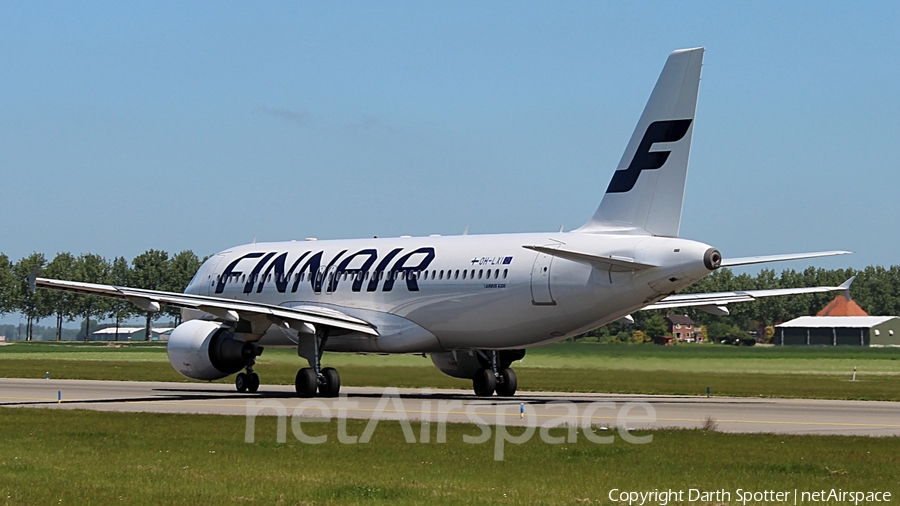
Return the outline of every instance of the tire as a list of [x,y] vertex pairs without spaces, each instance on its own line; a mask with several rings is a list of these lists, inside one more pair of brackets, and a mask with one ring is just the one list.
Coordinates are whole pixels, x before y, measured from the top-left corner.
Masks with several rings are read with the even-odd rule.
[[324,383],[319,387],[319,392],[322,397],[337,397],[339,394],[341,384],[340,383],[340,378],[337,370],[331,367],[322,369],[322,374],[324,378]]
[[242,372],[237,375],[235,379],[235,386],[238,392],[244,393],[248,390],[249,384],[249,380],[248,375]]
[[517,377],[515,373],[512,369],[506,368],[501,373],[501,381],[497,383],[496,392],[498,396],[507,397],[511,397],[515,395],[517,388]]
[[254,393],[258,391],[260,384],[260,380],[259,375],[255,373],[248,374],[248,383],[247,390],[252,393]]
[[315,396],[317,389],[317,377],[315,371],[310,368],[303,368],[298,371],[295,380],[295,386],[296,392],[299,397],[309,398]]
[[473,380],[473,389],[476,395],[480,397],[487,397],[492,396],[497,386],[497,381],[491,369],[479,369]]

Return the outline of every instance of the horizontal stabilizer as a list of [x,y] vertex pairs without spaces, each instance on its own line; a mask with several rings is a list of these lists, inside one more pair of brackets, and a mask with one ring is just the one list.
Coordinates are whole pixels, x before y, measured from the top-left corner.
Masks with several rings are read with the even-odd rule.
[[838,251],[832,251],[792,254],[747,257],[728,259],[723,259],[721,263],[721,267],[727,267],[784,261],[804,259],[853,254],[849,251],[836,250]]
[[651,268],[657,266],[635,262],[633,259],[620,257],[606,257],[571,251],[540,246],[524,245],[524,248],[576,262],[589,264],[600,270],[616,272],[632,272]]
[[849,296],[850,285],[855,278],[850,278],[849,280],[837,287],[822,286],[815,287],[757,290],[695,294],[684,294],[670,295],[655,303],[642,308],[642,310],[663,309],[691,307],[698,307],[706,312],[715,307],[714,311],[722,311],[729,303],[751,302],[761,298],[778,296],[832,292],[844,292]]

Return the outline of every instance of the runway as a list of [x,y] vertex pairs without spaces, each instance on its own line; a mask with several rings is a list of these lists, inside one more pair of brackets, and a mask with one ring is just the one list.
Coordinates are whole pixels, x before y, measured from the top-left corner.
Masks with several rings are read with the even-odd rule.
[[240,394],[227,384],[18,379],[0,379],[0,407],[36,407],[54,409],[87,409],[105,411],[204,414],[246,416],[248,412],[264,416],[276,415],[279,411],[290,416],[301,406],[303,416],[345,416],[349,418],[409,419],[466,423],[482,421],[489,424],[522,425],[544,425],[583,424],[613,428],[621,426],[643,429],[671,427],[697,428],[712,420],[721,432],[887,436],[900,436],[900,402],[854,401],[600,394],[582,394],[543,392],[521,392],[512,398],[477,398],[467,390],[425,389],[390,389],[367,387],[343,387],[341,399],[301,399],[294,397],[293,386],[263,385],[257,394]]

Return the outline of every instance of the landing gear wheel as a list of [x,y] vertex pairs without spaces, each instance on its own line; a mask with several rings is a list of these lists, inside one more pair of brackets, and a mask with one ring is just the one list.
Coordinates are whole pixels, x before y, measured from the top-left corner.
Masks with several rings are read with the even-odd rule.
[[330,367],[321,370],[323,381],[319,388],[319,392],[322,397],[337,397],[339,394],[341,384],[340,383],[340,378],[337,370]]
[[488,369],[479,369],[473,380],[473,388],[476,396],[485,397],[492,396],[497,386],[497,381],[492,370]]
[[303,368],[298,371],[295,380],[295,386],[296,392],[299,397],[304,397],[309,398],[315,396],[318,384],[317,376],[314,370],[310,368]]
[[260,385],[260,380],[258,374],[254,373],[250,373],[248,376],[248,380],[247,391],[253,393],[257,392]]
[[243,393],[247,391],[250,384],[249,379],[247,374],[243,373],[239,373],[235,379],[235,384],[237,391]]
[[496,388],[496,392],[498,396],[507,397],[515,396],[514,395],[517,389],[517,377],[515,373],[512,369],[507,368],[501,371],[499,381]]

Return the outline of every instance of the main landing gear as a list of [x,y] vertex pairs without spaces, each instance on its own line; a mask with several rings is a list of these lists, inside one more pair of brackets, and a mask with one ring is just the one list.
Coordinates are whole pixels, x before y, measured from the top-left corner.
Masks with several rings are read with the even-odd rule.
[[489,356],[490,362],[490,368],[483,368],[478,370],[473,380],[473,389],[476,395],[480,397],[486,397],[491,396],[496,392],[498,396],[505,397],[510,397],[514,395],[517,389],[517,378],[515,372],[510,368],[501,366],[499,362],[499,355],[497,351],[491,351]]
[[252,366],[247,366],[246,373],[239,373],[235,379],[235,385],[238,392],[248,392],[253,393],[257,392],[260,385],[260,379],[257,373],[253,372]]
[[337,370],[331,367],[321,368],[321,360],[329,333],[327,328],[320,333],[318,331],[314,337],[315,350],[313,367],[302,368],[298,372],[295,379],[295,388],[298,396],[307,398],[314,397],[317,392],[323,397],[338,397],[340,389],[340,378]]

